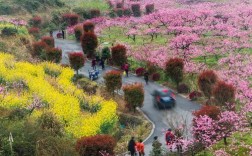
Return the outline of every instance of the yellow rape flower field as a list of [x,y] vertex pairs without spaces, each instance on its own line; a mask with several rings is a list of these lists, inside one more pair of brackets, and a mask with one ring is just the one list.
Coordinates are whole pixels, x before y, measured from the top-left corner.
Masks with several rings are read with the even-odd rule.
[[[12,55],[0,52],[0,83],[9,83],[22,82],[26,88],[19,91],[10,91],[6,94],[0,94],[0,106],[6,108],[11,108],[15,107],[26,108],[30,106],[35,97],[37,97],[46,104],[45,108],[38,108],[32,111],[31,116],[35,118],[39,117],[45,109],[47,109],[55,114],[64,125],[66,132],[78,138],[84,136],[94,135],[102,132],[101,127],[105,127],[109,129],[113,129],[118,121],[118,118],[116,114],[117,104],[114,100],[105,100],[101,97],[96,95],[92,96],[87,95],[73,84],[71,80],[74,75],[74,71],[67,67],[62,67],[53,63],[45,62],[38,64],[33,64],[26,62],[17,62]],[[84,101],[89,105],[100,104],[100,109],[95,113],[91,113],[87,111],[83,111],[79,105]],[[53,80],[54,84],[49,80]]]

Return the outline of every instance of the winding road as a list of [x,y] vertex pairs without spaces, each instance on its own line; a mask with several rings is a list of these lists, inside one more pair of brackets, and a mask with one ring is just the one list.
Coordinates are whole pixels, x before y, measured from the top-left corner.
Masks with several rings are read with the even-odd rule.
[[[148,118],[154,123],[155,127],[154,127],[152,135],[147,138],[144,142],[145,146],[145,152],[147,156],[152,148],[152,142],[154,136],[158,136],[159,140],[163,145],[165,147],[164,129],[165,130],[170,127],[169,124],[171,121],[178,122],[182,120],[186,121],[187,128],[190,129],[192,118],[192,112],[200,108],[199,104],[192,102],[185,98],[177,94],[176,97],[176,105],[174,108],[166,110],[159,110],[153,106],[152,98],[151,94],[154,89],[163,87],[154,82],[150,82],[146,86],[143,78],[139,77],[129,74],[129,77],[123,77],[123,84],[138,82],[142,82],[144,85],[145,96],[144,100],[144,104],[141,109]],[[55,39],[55,47],[58,47],[62,49],[62,64],[69,64],[68,57],[68,52],[77,52],[82,50],[80,43],[70,40]],[[79,70],[79,73],[88,76],[88,69],[92,69],[91,68],[90,62],[86,62],[84,67]],[[101,71],[100,77],[97,81],[102,83],[103,81],[102,75],[107,71],[113,69],[112,67],[106,66],[104,71]],[[185,136],[190,137],[189,131]],[[55,37],[55,32],[54,35]]]

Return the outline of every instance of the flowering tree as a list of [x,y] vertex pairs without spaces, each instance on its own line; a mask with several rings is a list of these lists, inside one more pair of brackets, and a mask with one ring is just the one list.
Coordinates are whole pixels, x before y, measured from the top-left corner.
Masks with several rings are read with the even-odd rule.
[[216,123],[215,121],[206,115],[194,118],[194,125],[192,131],[193,129],[193,134],[196,140],[196,142],[199,142],[205,146],[203,147],[209,147],[207,146],[211,145],[216,142],[217,136],[218,138],[218,133],[215,131]]
[[219,120],[217,121],[216,128],[215,127],[217,134],[218,132],[218,139],[224,139],[224,144],[227,145],[227,137],[231,135],[233,131],[239,130],[239,129],[241,125],[241,118],[238,114],[233,111],[224,111],[226,112],[222,112],[219,117]]

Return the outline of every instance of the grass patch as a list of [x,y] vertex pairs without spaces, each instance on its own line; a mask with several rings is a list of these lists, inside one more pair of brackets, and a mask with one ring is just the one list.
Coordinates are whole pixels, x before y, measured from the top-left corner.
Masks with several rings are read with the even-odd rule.
[[196,57],[192,59],[194,62],[201,63],[205,63],[207,66],[212,67],[218,64],[218,60],[222,58],[223,57],[225,56],[219,55],[210,55],[205,57],[203,56]]
[[239,53],[242,54],[240,53],[245,54],[252,54],[252,48],[246,48],[241,50],[237,53]]
[[65,2],[65,4],[72,7],[76,7],[76,6],[80,7],[85,10],[95,9],[99,9],[101,11],[105,11],[109,9],[109,7],[107,3],[105,2],[107,1],[101,0],[84,0],[86,1],[80,0],[75,0],[73,4],[73,1],[71,0],[63,0],[61,1]]
[[135,41],[126,35],[127,31],[125,28],[119,27],[111,27],[110,29],[108,28],[103,31],[99,37],[101,42],[106,42],[113,43],[118,42],[125,43],[132,46],[135,48],[140,46],[144,46],[146,44],[161,45],[165,45],[167,42],[168,35],[158,35],[156,38],[155,36],[152,42],[151,40],[151,36],[147,35],[136,35],[136,37]]
[[229,145],[225,146],[223,140],[220,141],[216,144],[211,147],[207,150],[201,152],[196,155],[199,156],[205,156],[205,152],[206,153],[210,156],[215,154],[213,153],[218,150],[223,150],[227,153],[233,156],[246,156],[250,155],[250,151],[249,147],[251,147],[252,145],[252,130],[249,130],[245,132],[237,132],[227,139],[228,144]]

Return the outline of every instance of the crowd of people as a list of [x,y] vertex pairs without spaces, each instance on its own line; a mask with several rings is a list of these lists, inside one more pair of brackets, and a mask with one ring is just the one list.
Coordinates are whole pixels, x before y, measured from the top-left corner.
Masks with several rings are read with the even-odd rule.
[[[143,156],[145,155],[144,144],[142,140],[140,138],[138,142],[135,141],[135,137],[131,137],[131,138],[128,144],[128,150],[131,156]],[[159,142],[158,137],[159,136],[155,136],[153,141],[152,144],[152,150],[153,156],[161,156],[162,150],[162,143]],[[166,131],[165,136],[165,140],[167,147],[169,147],[171,151],[172,145],[175,139],[175,136],[170,128]]]

